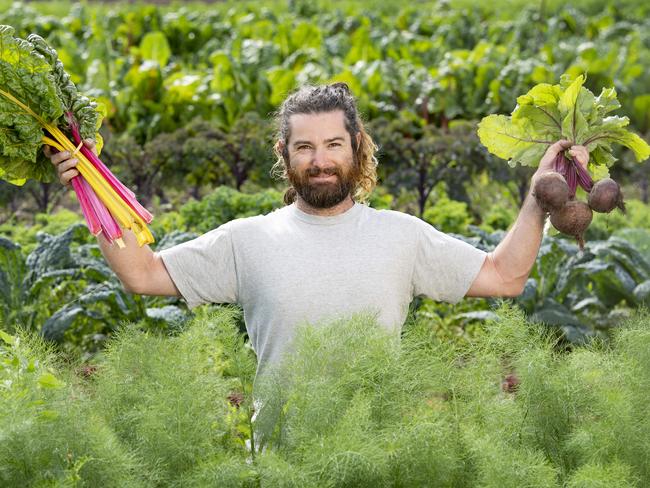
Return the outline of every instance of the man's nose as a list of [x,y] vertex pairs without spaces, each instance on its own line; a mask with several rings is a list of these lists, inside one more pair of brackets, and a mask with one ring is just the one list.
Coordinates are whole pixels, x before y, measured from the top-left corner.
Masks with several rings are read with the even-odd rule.
[[314,149],[312,164],[317,167],[322,168],[326,167],[331,166],[331,164],[327,155],[326,147],[319,146]]

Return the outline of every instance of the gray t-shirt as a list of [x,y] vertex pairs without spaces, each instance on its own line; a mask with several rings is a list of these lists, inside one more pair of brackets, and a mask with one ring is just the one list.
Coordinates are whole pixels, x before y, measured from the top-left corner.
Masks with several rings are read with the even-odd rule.
[[399,331],[406,318],[410,302],[415,296],[424,295],[436,300],[455,302],[463,298],[484,262],[485,253],[464,242],[440,232],[427,223],[413,216],[395,211],[377,210],[356,202],[353,207],[341,214],[329,218],[303,213],[294,203],[266,215],[233,220],[195,239],[159,252],[173,281],[191,308],[206,303],[239,303],[244,311],[244,317],[251,343],[258,356],[258,374],[268,365],[276,364],[288,348],[297,325],[308,323],[312,324],[352,315],[357,312],[374,314],[381,325],[392,331]]

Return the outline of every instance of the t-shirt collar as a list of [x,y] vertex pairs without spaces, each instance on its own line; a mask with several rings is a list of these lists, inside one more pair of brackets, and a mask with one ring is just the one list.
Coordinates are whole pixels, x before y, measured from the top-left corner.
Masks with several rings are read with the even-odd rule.
[[306,213],[298,208],[295,202],[289,206],[292,214],[296,218],[304,222],[317,225],[334,225],[350,221],[358,215],[362,209],[363,205],[356,202],[354,202],[353,206],[344,212],[343,213],[331,216],[320,216]]

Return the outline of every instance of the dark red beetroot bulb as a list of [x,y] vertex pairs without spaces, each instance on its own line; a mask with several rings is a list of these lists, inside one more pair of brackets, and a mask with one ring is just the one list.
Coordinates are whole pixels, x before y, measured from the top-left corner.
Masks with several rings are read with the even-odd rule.
[[622,193],[617,182],[610,178],[606,178],[596,182],[588,196],[588,203],[592,210],[603,213],[610,213],[614,208],[618,208],[625,213],[625,207]]
[[592,220],[593,214],[591,209],[587,203],[575,200],[570,200],[560,209],[552,212],[550,217],[552,225],[559,231],[565,234],[575,237],[581,249],[583,249],[584,245],[583,235],[590,224]]
[[551,212],[560,209],[566,204],[569,199],[569,188],[563,176],[557,172],[549,172],[541,175],[537,178],[532,193],[541,209],[546,212]]

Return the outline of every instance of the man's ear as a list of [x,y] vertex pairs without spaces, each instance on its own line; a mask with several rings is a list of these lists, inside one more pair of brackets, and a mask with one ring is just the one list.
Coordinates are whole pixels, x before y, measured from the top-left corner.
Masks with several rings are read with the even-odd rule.
[[289,160],[287,147],[285,143],[281,140],[279,139],[276,143],[276,149],[279,154],[281,154],[284,160],[287,165]]

